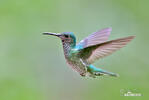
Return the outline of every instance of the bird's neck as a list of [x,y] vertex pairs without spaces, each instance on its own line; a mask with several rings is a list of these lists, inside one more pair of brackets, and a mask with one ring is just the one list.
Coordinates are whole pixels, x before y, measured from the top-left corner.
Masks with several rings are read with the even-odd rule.
[[70,50],[75,47],[76,43],[74,42],[69,43],[71,42],[62,42],[63,44],[64,54],[67,59],[70,55]]

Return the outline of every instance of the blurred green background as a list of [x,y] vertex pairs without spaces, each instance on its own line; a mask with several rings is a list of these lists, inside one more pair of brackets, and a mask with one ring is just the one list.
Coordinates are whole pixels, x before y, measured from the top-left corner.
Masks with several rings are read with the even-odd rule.
[[[148,7],[149,1],[145,0],[0,0],[0,100],[147,100],[149,91],[149,73],[148,75],[149,67],[148,55],[149,47],[149,29],[148,31],[149,23],[149,12],[148,14],[149,6]],[[94,65],[119,74],[120,78],[116,78],[105,76],[94,79],[92,78],[81,78],[78,73],[74,72],[71,68],[66,65],[60,39],[51,36],[44,36],[40,33],[47,31],[54,32],[74,32],[78,41],[87,36],[93,32],[106,27],[112,27],[113,29],[110,39],[112,39],[132,35],[136,35],[136,38],[127,46],[119,51],[108,57],[96,62]],[[121,90],[141,93],[142,97],[128,97],[122,96]]]

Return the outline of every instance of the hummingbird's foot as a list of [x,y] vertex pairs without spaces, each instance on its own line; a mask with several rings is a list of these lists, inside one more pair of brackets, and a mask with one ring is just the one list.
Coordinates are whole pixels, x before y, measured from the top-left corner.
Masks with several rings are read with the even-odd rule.
[[94,72],[93,74],[97,76],[101,76],[105,74],[98,72]]
[[83,77],[87,76],[86,75],[86,73],[81,73],[80,75]]

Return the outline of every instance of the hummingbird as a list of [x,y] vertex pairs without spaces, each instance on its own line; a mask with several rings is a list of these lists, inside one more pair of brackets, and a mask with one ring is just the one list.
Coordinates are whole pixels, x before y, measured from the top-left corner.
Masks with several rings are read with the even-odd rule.
[[64,53],[65,58],[68,65],[82,76],[87,76],[95,78],[97,76],[107,75],[111,76],[115,76],[115,77],[119,76],[118,74],[99,68],[98,68],[93,65],[92,64],[97,60],[110,55],[116,51],[123,47],[131,41],[136,36],[131,36],[120,38],[114,40],[110,40],[109,42],[108,38],[112,30],[112,28],[107,28],[100,30],[91,34],[87,37],[80,41],[80,42],[76,44],[76,38],[73,32],[65,32],[59,33],[45,32],[42,34],[47,35],[52,35],[60,38],[62,42]]

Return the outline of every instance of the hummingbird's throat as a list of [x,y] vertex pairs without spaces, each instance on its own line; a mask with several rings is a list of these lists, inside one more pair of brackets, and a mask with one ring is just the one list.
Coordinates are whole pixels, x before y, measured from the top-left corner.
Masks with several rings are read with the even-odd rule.
[[62,42],[63,46],[63,50],[64,50],[65,57],[68,57],[71,49],[71,44],[68,42]]

